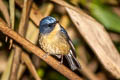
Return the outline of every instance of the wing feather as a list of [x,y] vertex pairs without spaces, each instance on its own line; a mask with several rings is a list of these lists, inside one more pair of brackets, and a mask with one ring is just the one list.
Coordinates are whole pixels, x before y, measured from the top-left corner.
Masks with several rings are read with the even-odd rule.
[[66,38],[66,39],[70,46],[71,47],[69,53],[66,55],[65,56],[68,62],[70,67],[73,71],[77,69],[80,69],[81,67],[79,62],[77,61],[76,56],[75,49],[72,42],[64,28],[61,26],[61,31]]
[[68,34],[65,29],[61,26],[61,31],[66,37],[66,39],[70,46],[73,54],[76,58],[76,54],[74,46]]

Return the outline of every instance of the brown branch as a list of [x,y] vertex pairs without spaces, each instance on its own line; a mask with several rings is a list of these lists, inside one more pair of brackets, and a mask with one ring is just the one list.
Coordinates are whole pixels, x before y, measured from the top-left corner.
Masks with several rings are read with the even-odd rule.
[[[25,29],[27,25],[29,16],[29,12],[31,4],[32,4],[32,0],[24,0],[24,7],[22,13],[20,22],[19,27],[18,33],[23,36],[25,35]],[[11,66],[11,71],[10,80],[16,80],[17,79],[17,75],[20,63],[21,55],[22,50],[19,46],[15,46],[15,53],[13,59],[14,57],[12,67]]]
[[[10,19],[8,10],[6,6],[2,0],[0,0],[0,10],[3,14],[8,26],[9,28],[10,26]],[[5,41],[7,42],[8,41],[8,37],[6,37]]]
[[10,55],[7,62],[7,66],[5,70],[2,74],[1,76],[1,80],[9,80],[9,78],[11,67],[12,62],[14,53],[14,50],[11,50]]
[[78,59],[81,64],[82,68],[83,69],[79,72],[83,72],[81,73],[84,74],[88,79],[93,80],[101,80],[88,68],[86,64],[81,61],[83,60]]
[[31,7],[32,1],[33,0],[24,0],[24,3],[22,11],[21,20],[20,21],[18,33],[20,33],[20,35],[25,36],[25,34],[28,24],[29,15]]
[[27,54],[27,53],[22,52],[22,56],[21,54],[22,59],[26,64],[28,68],[31,73],[35,78],[37,80],[41,80],[38,75],[34,66],[32,63],[32,60],[31,62],[30,58]]
[[19,70],[18,71],[17,80],[21,80],[20,79],[26,69],[26,65],[24,64],[20,64]]
[[50,56],[45,57],[47,58],[42,57],[45,55],[45,52],[41,50],[41,49],[37,47],[33,44],[27,40],[25,39],[21,36],[9,28],[7,26],[3,20],[1,18],[0,21],[0,31],[2,31],[2,32],[10,37],[16,41],[27,49],[31,51],[33,53],[39,57],[52,67],[65,76],[69,79],[72,80],[84,80],[79,76],[77,75],[73,72],[67,68],[63,65],[61,64],[53,58]]
[[[36,6],[35,8],[33,4],[30,12],[30,17],[33,22],[38,26],[39,26],[39,23],[40,21],[43,17],[40,11]],[[22,8],[23,8],[23,2],[22,4],[21,0],[15,0],[16,3]]]
[[[29,20],[29,25],[27,29],[26,36],[25,37],[30,41],[34,43],[38,42],[37,41],[38,33],[39,33],[38,30],[39,32],[38,28],[36,29],[35,25],[32,25],[34,24],[30,21]],[[35,24],[39,25],[40,20],[42,17],[40,11],[36,5],[37,4],[33,3],[32,6],[30,13],[30,17],[34,22]],[[23,69],[22,70],[21,67],[19,71],[21,71],[17,73],[19,73],[18,78],[20,78],[20,77],[24,71],[25,70],[25,66],[24,65],[24,69],[22,64],[21,63]],[[21,0],[16,0],[16,2],[22,9],[23,7],[23,2],[19,1]],[[52,6],[48,6],[49,9],[46,15],[50,14],[50,13],[52,9],[53,5]],[[33,75],[36,79],[36,77],[35,75],[38,75],[37,73]],[[24,61],[23,59],[24,63],[26,60]],[[27,66],[28,68],[30,67],[28,66]],[[31,32],[32,30],[32,34]],[[50,7],[51,8],[49,8],[49,7]],[[29,26],[30,26],[30,27],[29,28]],[[31,37],[31,35],[32,35],[32,36]],[[24,56],[24,55],[23,54],[23,56]]]
[[9,28],[10,26],[10,19],[8,10],[6,6],[3,1],[4,0],[0,0],[0,10],[2,13],[8,25]]
[[19,56],[21,52],[21,48],[16,45],[14,49],[15,49],[13,57],[12,64],[11,63],[12,67],[11,65],[11,70],[9,78],[9,80],[17,80],[17,74],[20,62],[20,58],[17,56]]
[[[15,17],[15,1],[13,0],[9,0],[9,4],[10,14],[10,28],[13,29],[14,29]],[[13,44],[13,40],[11,38],[10,41],[9,49],[11,49]]]
[[120,42],[120,34],[117,34],[113,32],[110,32],[109,34],[112,40],[116,42]]
[[[35,22],[37,24],[36,22],[38,22],[40,21],[40,18],[35,18],[38,16],[36,16],[37,13],[37,15],[40,15],[40,13],[38,14],[38,11],[37,11],[33,8],[32,7],[33,12],[32,10],[31,13],[31,14],[34,16],[30,17],[33,21],[34,22]],[[67,25],[67,24],[64,23],[68,23],[68,19],[66,18],[69,18],[65,15],[61,18],[60,22],[64,27],[65,29]],[[21,3],[17,0],[16,1],[16,3],[21,7],[22,7],[22,3]],[[92,76],[92,79],[90,75],[90,79],[97,80],[97,79],[93,77],[95,76]],[[34,13],[33,11],[35,11]],[[36,12],[36,13],[35,15],[35,12]],[[88,75],[87,74],[87,76],[88,76]]]
[[[35,27],[35,25],[30,21],[29,20],[29,24],[27,29],[25,38],[29,40],[31,42],[35,44],[36,44],[39,31],[37,27]],[[26,65],[22,64],[21,63],[18,71],[17,80],[19,80],[24,72],[26,68],[26,67],[27,63]],[[35,72],[33,76],[36,80],[36,75],[39,75],[36,73]],[[25,59],[24,59],[20,59],[24,62],[28,61]],[[30,57],[29,60],[31,61]],[[29,68],[27,69],[31,70]],[[30,64],[33,65],[32,63]],[[24,53],[23,51],[22,53]],[[24,55],[23,56],[24,58]],[[22,57],[21,56],[21,58],[22,58]],[[27,66],[28,67],[30,66]],[[35,66],[33,66],[33,67],[34,67]],[[32,71],[30,71],[30,72],[31,72]],[[32,72],[32,74],[33,74],[33,73]]]

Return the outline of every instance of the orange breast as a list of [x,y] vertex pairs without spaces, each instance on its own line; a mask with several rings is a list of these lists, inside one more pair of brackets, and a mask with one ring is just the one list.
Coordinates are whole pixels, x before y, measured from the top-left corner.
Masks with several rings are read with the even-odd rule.
[[42,34],[39,40],[39,43],[42,49],[46,52],[52,54],[68,54],[70,50],[70,46],[68,42],[67,41],[64,36],[60,35],[60,33],[56,33],[58,34],[50,35],[46,35],[42,36]]

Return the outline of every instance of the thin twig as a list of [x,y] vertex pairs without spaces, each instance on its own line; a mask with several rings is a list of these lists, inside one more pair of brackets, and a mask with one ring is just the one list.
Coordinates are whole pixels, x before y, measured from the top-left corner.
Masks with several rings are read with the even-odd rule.
[[[9,28],[10,26],[10,19],[7,7],[6,6],[3,1],[4,0],[0,0],[0,10],[3,14],[6,21],[8,25]],[[8,39],[8,38],[7,35],[5,40],[7,43]]]
[[[36,25],[31,22],[33,21],[29,21],[29,24],[27,29],[25,38],[27,39],[31,42],[35,44],[37,43],[38,35],[39,35],[39,31],[37,27],[35,26]],[[26,68],[27,67],[23,64],[20,64],[20,67],[18,72],[17,79],[19,80],[20,78],[24,72]],[[37,73],[33,75],[35,77],[34,75],[39,75]],[[22,58],[21,60],[24,62],[25,62]],[[23,52],[22,51],[22,53],[23,53]],[[24,56],[24,55],[23,54],[23,56]],[[29,59],[30,59],[30,58],[29,57]]]
[[33,64],[32,63],[32,62],[27,54],[27,53],[22,52],[22,56],[21,54],[22,59],[26,64],[28,68],[31,73],[35,78],[37,80],[41,80],[38,75]]
[[15,49],[13,57],[13,60],[11,66],[12,64],[11,68],[11,72],[9,78],[9,80],[17,80],[17,74],[20,62],[20,58],[18,56],[20,55],[21,51],[20,46],[19,48],[16,44]]
[[20,33],[20,35],[25,36],[25,34],[28,24],[29,14],[32,2],[32,0],[24,0],[24,5],[21,17],[21,21],[20,21],[18,33]]
[[10,26],[10,19],[8,10],[6,6],[3,1],[4,0],[0,0],[0,10],[4,16],[5,19],[8,25],[9,28]]
[[[43,16],[38,8],[34,8],[34,6],[33,4],[30,12],[30,17],[34,23],[38,26],[39,26],[39,24],[40,20],[44,17]],[[15,0],[18,5],[22,8],[23,8],[23,3],[19,0]]]
[[9,80],[10,71],[11,69],[11,65],[13,60],[14,50],[10,50],[12,51],[9,53],[11,53],[8,60],[7,66],[1,77],[1,80]]
[[85,65],[87,64],[84,64],[82,60],[78,59],[81,64],[82,68],[83,69],[79,72],[83,72],[81,73],[83,74],[91,80],[100,80],[90,69]]
[[[38,28],[36,28],[34,24],[30,21],[29,20],[29,24],[30,28],[29,26],[26,33],[26,36],[25,37],[30,41],[34,43],[38,42],[37,41],[38,35],[39,31],[38,33]],[[33,2],[32,7],[30,14],[30,18],[32,15],[32,19],[36,21],[35,24],[39,25],[39,22],[41,18],[41,14],[38,8],[34,6],[37,6],[35,5],[34,4]],[[23,69],[23,66],[21,63],[22,69],[21,67],[19,71],[21,72],[19,72],[18,79],[20,78],[20,77],[24,71],[25,69],[25,65]],[[23,4],[20,0],[16,0],[16,2],[19,6],[23,8]],[[34,75],[39,75],[37,73],[33,75],[34,77],[37,77],[35,76]],[[37,22],[37,23],[36,24],[36,22]],[[31,34],[31,32],[32,32],[32,33]],[[32,35],[32,36],[31,37],[31,35]],[[24,55],[23,54],[23,56],[24,56]],[[24,61],[24,60],[23,59],[23,61]]]
[[20,64],[19,70],[18,71],[17,80],[21,80],[20,79],[26,69],[26,65],[24,64]]
[[25,39],[21,36],[9,28],[7,26],[3,20],[1,18],[0,20],[0,31],[2,31],[2,32],[10,37],[16,41],[30,51],[39,57],[52,67],[62,74],[66,77],[71,80],[84,80],[79,76],[77,75],[73,72],[64,66],[65,65],[59,64],[60,63],[53,58],[54,57],[48,56],[45,58],[43,57],[45,54],[46,53],[39,48],[27,40]]
[[[10,26],[11,24],[10,28],[13,29],[14,29],[15,17],[15,1],[13,0],[9,0],[10,13],[10,23],[11,21]],[[11,48],[13,44],[13,40],[11,38],[10,41],[9,49],[11,49]]]
[[[28,18],[29,14],[29,12],[32,1],[33,0],[24,0],[24,7],[22,13],[20,22],[19,27],[18,33],[22,35],[23,37],[25,34],[25,29],[27,25],[28,20],[29,16]],[[11,71],[10,80],[16,80],[17,79],[17,75],[19,67],[21,55],[22,50],[19,46],[15,46],[15,50],[16,54],[15,52],[13,59],[14,57],[13,62],[13,63]],[[16,76],[15,77],[15,75],[16,75]]]

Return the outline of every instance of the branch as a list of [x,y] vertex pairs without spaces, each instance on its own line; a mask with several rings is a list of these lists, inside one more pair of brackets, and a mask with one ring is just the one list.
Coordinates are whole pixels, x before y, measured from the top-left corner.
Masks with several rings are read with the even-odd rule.
[[[0,0],[0,10],[2,13],[8,25],[9,28],[10,26],[10,19],[8,10],[3,1],[4,0]],[[8,41],[8,37],[6,37],[5,41],[7,42]]]
[[33,64],[32,65],[32,61],[30,59],[29,55],[27,53],[23,52],[22,51],[21,56],[23,61],[24,61],[32,75],[34,76],[36,80],[41,80],[38,75],[36,70]]
[[[28,17],[31,4],[32,4],[32,0],[25,0],[24,3],[24,8],[23,8],[20,22],[19,27],[18,33],[23,36],[25,35],[25,31],[26,25],[27,27],[28,19],[30,17]],[[13,65],[12,63],[11,71],[10,80],[16,80],[17,79],[17,75],[20,63],[21,54],[22,50],[19,46],[15,46],[15,53],[13,59]]]
[[39,48],[27,40],[25,39],[14,31],[7,27],[7,26],[4,21],[0,18],[0,31],[1,31],[5,34],[13,39],[27,49],[31,51],[31,52],[39,57],[48,64],[59,72],[65,76],[69,79],[72,80],[83,80],[83,79],[67,68],[63,65],[61,64],[60,66],[59,62],[50,56],[49,56],[45,58],[43,57],[45,54],[46,53]]
[[[35,9],[33,4],[30,11],[30,17],[33,22],[38,26],[39,26],[39,24],[40,20],[44,17],[43,16],[40,11],[39,8],[35,7]],[[20,6],[22,9],[23,7],[23,2],[22,4],[21,0],[15,0],[15,1],[19,7]]]

